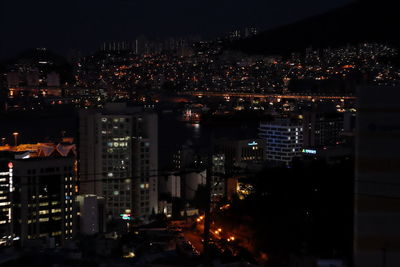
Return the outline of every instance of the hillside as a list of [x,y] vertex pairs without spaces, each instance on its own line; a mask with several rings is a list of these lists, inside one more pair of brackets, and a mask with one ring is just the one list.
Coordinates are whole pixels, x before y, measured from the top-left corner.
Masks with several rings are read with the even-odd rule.
[[295,51],[304,51],[304,49],[311,46],[315,48],[328,47],[334,47],[349,44],[355,44],[363,42],[379,42],[391,44],[400,48],[400,37],[397,31],[400,26],[400,17],[399,13],[395,7],[395,1],[386,0],[376,1],[367,0],[365,1],[358,1],[332,11],[291,24],[263,32],[251,38],[245,39],[231,44],[230,48],[252,54],[286,54]]

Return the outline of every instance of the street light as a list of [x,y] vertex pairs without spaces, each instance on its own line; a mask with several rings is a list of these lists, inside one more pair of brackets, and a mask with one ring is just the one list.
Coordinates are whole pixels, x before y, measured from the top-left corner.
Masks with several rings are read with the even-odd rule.
[[19,133],[18,132],[14,132],[13,134],[14,138],[14,145],[17,146],[18,142],[17,141]]
[[1,137],[2,146],[6,145],[5,144],[5,140],[7,139],[3,137],[2,139]]

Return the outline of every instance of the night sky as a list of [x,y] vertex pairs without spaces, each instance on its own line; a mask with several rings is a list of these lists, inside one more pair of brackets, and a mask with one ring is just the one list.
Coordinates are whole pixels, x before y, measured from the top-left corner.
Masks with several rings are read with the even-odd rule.
[[35,47],[47,47],[59,52],[65,53],[72,48],[86,51],[95,49],[100,46],[101,42],[109,40],[132,40],[137,36],[141,34],[152,37],[183,36],[191,34],[199,34],[204,37],[222,35],[231,30],[244,27],[250,25],[254,25],[261,29],[266,29],[298,20],[302,18],[323,12],[350,2],[351,0],[249,0],[170,0],[63,0],[0,0],[0,58],[13,56],[20,51]]

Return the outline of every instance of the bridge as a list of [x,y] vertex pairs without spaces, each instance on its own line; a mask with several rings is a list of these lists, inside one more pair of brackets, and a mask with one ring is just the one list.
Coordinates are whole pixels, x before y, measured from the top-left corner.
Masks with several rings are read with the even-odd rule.
[[246,93],[224,92],[198,91],[184,91],[177,94],[182,95],[188,95],[200,97],[224,97],[247,98],[265,98],[288,99],[317,100],[321,99],[334,100],[354,100],[357,98],[354,96],[348,96],[326,95],[309,95],[279,94],[270,94],[250,93]]

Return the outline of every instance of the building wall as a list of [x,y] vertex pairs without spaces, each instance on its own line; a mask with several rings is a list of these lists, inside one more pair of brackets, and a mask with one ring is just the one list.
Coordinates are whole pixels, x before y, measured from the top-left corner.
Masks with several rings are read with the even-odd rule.
[[304,147],[314,147],[312,148],[334,145],[341,140],[341,134],[344,130],[344,121],[343,114],[325,114],[317,112],[305,112],[303,115],[303,139]]
[[44,240],[49,238],[54,239],[55,244],[61,244],[66,240],[73,238],[73,224],[74,218],[73,201],[75,193],[76,175],[74,168],[75,162],[75,158],[71,157],[46,157],[44,158],[36,158],[30,159],[12,160],[14,177],[14,184],[16,189],[13,194],[13,213],[14,233],[16,237],[19,237],[23,246],[27,241],[40,239]]
[[181,197],[181,181],[180,176],[174,175],[172,174],[165,177],[160,177],[159,180],[159,191],[160,193],[164,193],[169,195],[172,197]]
[[255,164],[261,164],[264,160],[264,152],[265,144],[264,140],[260,139],[249,139],[245,140],[230,140],[228,141],[222,140],[218,143],[217,148],[218,153],[225,154],[225,160],[226,172],[229,173],[233,172],[233,168],[245,168]]
[[366,87],[359,90],[356,138],[355,210],[354,223],[354,267],[392,267],[399,266],[400,258],[400,157],[400,105],[398,101],[400,94],[399,88],[391,87]]
[[100,197],[93,195],[80,195],[76,197],[77,203],[79,207],[79,230],[81,234],[88,235],[92,235],[96,234],[100,232],[104,232],[105,228],[105,211],[103,206],[104,204],[104,199]]
[[80,114],[80,149],[79,160],[81,180],[84,181],[81,186],[83,194],[94,194],[105,198],[107,214],[115,219],[120,218],[120,214],[128,213],[137,218],[148,218],[154,212],[158,210],[157,172],[158,166],[158,139],[157,114],[139,112],[123,105],[114,104],[109,107],[97,112],[90,111]]
[[12,213],[12,202],[13,180],[13,174],[12,165],[10,165],[10,161],[6,160],[0,160],[0,246],[10,245],[12,241],[13,236]]
[[226,183],[224,175],[225,175],[225,155],[221,154],[217,154],[212,156],[212,166],[211,187],[211,194],[212,200],[216,200],[225,196],[225,191]]

